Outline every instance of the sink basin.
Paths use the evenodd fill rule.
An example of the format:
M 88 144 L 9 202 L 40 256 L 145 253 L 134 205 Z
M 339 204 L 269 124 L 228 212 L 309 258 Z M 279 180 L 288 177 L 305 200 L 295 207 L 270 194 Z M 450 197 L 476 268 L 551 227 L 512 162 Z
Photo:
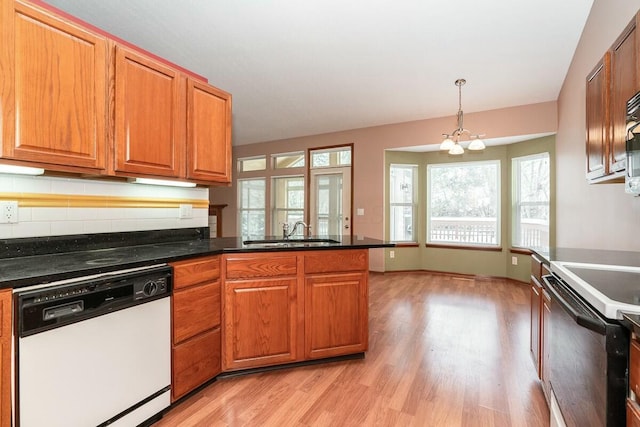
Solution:
M 323 246 L 340 243 L 338 240 L 326 238 L 292 238 L 288 239 L 269 239 L 247 240 L 243 241 L 244 246 L 257 247 L 280 247 L 303 246 Z

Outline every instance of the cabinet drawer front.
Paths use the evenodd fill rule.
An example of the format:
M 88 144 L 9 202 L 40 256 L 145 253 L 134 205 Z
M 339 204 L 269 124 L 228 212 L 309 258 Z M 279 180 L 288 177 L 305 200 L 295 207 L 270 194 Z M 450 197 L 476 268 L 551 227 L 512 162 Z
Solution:
M 217 328 L 173 348 L 172 355 L 172 395 L 174 401 L 216 376 L 221 370 L 221 330 Z
M 636 402 L 640 397 L 640 343 L 635 340 L 631 340 L 630 350 L 629 369 L 629 387 L 632 392 L 636 395 Z
M 244 257 L 228 257 L 225 259 L 226 279 L 238 279 L 256 277 L 267 277 L 290 276 L 297 274 L 297 258 L 295 255 L 275 256 L 262 254 L 262 256 L 255 255 Z
M 531 257 L 531 275 L 536 278 L 539 283 L 541 282 L 542 270 L 542 262 L 537 256 L 533 255 Z
M 319 251 L 305 255 L 304 261 L 305 269 L 305 273 L 329 273 L 347 271 L 359 271 L 368 270 L 368 249 L 356 249 L 354 250 Z
M 210 281 L 220 278 L 220 260 L 218 256 L 213 257 L 203 258 L 194 260 L 190 260 L 171 263 L 174 270 L 174 289 L 184 288 L 201 282 Z
M 174 344 L 179 343 L 202 332 L 220 325 L 221 309 L 221 304 L 220 281 L 211 283 L 175 292 L 173 296 L 173 340 Z

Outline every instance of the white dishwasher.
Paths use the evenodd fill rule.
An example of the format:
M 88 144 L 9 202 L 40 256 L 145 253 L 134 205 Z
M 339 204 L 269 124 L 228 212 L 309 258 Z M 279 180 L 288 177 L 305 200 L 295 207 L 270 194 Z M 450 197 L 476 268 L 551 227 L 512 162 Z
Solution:
M 134 426 L 151 423 L 161 416 L 161 412 L 170 405 L 170 387 L 171 377 L 170 354 L 171 343 L 170 318 L 171 268 L 165 264 L 83 277 L 16 290 L 17 327 L 16 332 L 16 425 L 22 427 L 43 427 Z

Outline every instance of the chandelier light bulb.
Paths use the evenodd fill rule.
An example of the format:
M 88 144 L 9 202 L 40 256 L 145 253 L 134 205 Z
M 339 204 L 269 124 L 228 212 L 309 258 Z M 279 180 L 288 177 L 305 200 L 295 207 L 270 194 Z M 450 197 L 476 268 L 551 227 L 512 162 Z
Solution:
M 455 144 L 451 137 L 447 135 L 440 145 L 440 150 L 445 151 L 449 151 Z
M 485 145 L 481 138 L 477 138 L 472 140 L 468 147 L 468 150 L 475 151 L 485 150 Z
M 449 154 L 452 155 L 460 155 L 464 153 L 464 151 L 463 147 L 459 144 L 454 144 L 454 146 L 449 150 Z

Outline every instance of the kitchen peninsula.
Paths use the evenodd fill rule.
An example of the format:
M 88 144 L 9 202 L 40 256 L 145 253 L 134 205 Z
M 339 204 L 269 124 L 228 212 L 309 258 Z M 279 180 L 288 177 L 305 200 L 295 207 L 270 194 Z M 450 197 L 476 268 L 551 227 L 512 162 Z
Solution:
M 375 239 L 338 236 L 301 239 L 256 239 L 229 238 L 207 239 L 207 227 L 200 229 L 174 230 L 150 232 L 114 233 L 0 241 L 4 258 L 0 258 L 0 285 L 6 293 L 18 295 L 35 284 L 51 291 L 57 305 L 65 294 L 58 289 L 60 281 L 80 283 L 89 288 L 91 281 L 112 280 L 115 285 L 123 273 L 167 264 L 172 267 L 170 319 L 165 320 L 171 327 L 171 340 L 166 344 L 171 353 L 171 402 L 175 402 L 219 375 L 234 375 L 239 371 L 302 363 L 322 359 L 361 357 L 368 348 L 368 287 L 369 249 L 393 245 Z M 155 289 L 154 284 L 144 283 L 139 292 L 152 297 Z M 60 329 L 74 320 L 61 320 Z M 20 323 L 20 311 L 13 313 Z

